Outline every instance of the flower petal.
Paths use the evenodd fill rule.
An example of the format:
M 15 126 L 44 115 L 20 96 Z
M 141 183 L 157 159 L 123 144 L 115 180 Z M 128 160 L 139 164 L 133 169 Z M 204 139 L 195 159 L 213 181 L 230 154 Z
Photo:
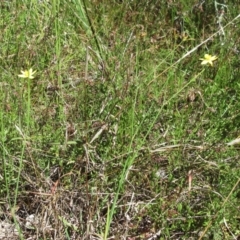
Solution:
M 210 61 L 207 60 L 203 60 L 201 63 L 201 65 L 205 65 Z

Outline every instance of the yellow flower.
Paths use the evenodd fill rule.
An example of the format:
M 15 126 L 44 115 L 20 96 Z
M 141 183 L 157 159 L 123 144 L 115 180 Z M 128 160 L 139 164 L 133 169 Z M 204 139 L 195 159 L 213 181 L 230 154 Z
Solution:
M 33 79 L 35 77 L 33 76 L 36 72 L 37 71 L 33 71 L 31 67 L 29 70 L 21 71 L 21 73 L 22 74 L 18 75 L 18 77 L 23 78 Z
M 215 61 L 218 57 L 207 54 L 206 55 L 205 53 L 204 58 L 201 58 L 198 60 L 202 60 L 201 65 L 211 64 L 209 65 L 213 66 L 213 61 Z

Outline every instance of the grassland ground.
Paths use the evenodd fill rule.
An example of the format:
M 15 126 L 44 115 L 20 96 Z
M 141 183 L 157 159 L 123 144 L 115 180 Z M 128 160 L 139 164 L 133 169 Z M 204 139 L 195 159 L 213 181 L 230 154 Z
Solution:
M 0 180 L 0 239 L 117 239 L 136 240 L 147 239 L 238 239 L 240 235 L 239 147 L 226 144 L 240 136 L 240 107 L 239 36 L 240 6 L 239 1 L 161 1 L 142 1 L 56 0 L 50 1 L 24 0 L 0 1 L 1 22 L 0 27 L 1 34 L 0 63 L 1 74 L 0 85 L 0 147 L 1 151 Z M 202 59 L 207 53 L 213 58 L 202 64 Z

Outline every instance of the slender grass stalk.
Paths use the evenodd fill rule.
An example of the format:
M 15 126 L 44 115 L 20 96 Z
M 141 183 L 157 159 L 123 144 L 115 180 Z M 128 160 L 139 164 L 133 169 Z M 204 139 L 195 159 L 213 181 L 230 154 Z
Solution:
M 31 121 L 31 80 L 29 77 L 27 80 L 28 84 L 27 82 L 28 86 L 27 84 L 27 120 L 26 118 L 27 125 L 27 129 L 29 130 L 31 126 L 30 127 Z
M 108 204 L 108 207 L 107 214 L 106 223 L 105 232 L 104 233 L 103 240 L 107 240 L 108 235 L 110 228 L 111 219 L 112 215 L 111 217 L 111 212 L 109 206 Z
M 78 14 L 77 15 L 78 18 L 83 29 L 85 30 L 86 34 L 89 38 L 89 39 L 93 39 L 95 44 L 95 51 L 94 51 L 98 59 L 99 63 L 103 64 L 103 60 L 104 58 L 102 48 L 97 36 L 95 32 L 95 29 L 90 18 L 88 14 L 87 7 L 85 1 L 86 0 L 74 0 L 75 6 Z
M 25 142 L 23 138 L 23 143 L 22 148 L 21 155 L 19 163 L 18 174 L 16 180 L 16 186 L 14 192 L 14 199 L 13 203 L 11 207 L 12 214 L 16 228 L 17 228 L 20 239 L 24 239 L 22 235 L 22 231 L 18 221 L 16 217 L 15 211 L 17 204 L 17 202 L 19 191 L 20 178 L 23 167 L 23 161 L 25 150 Z M 9 203 L 11 204 L 12 199 L 9 199 Z
M 59 14 L 60 0 L 53 0 L 52 5 L 54 21 L 55 39 L 55 45 L 56 63 L 57 73 L 60 71 L 61 67 L 61 58 L 60 60 L 61 52 L 61 48 L 60 23 Z M 58 74 L 57 75 L 58 79 L 58 83 L 60 87 L 61 85 L 61 78 L 59 74 Z

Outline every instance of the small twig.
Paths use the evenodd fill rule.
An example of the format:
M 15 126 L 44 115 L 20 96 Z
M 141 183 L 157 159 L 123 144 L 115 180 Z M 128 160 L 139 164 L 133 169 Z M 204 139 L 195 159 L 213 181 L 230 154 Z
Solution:
M 188 175 L 188 187 L 189 193 L 191 191 L 192 183 L 193 175 L 193 171 L 191 170 L 189 170 Z
M 103 132 L 104 131 L 108 128 L 108 125 L 106 124 L 104 124 L 94 136 L 91 140 L 90 143 L 91 145 L 98 137 L 99 139 L 99 137 Z
M 161 233 L 162 230 L 159 230 L 159 231 L 149 238 L 146 240 L 153 240 L 158 238 L 156 237 L 160 237 Z
M 215 6 L 215 10 L 217 15 L 217 23 L 219 27 L 219 31 L 220 39 L 222 42 L 222 44 L 224 44 L 222 38 L 222 36 L 225 37 L 225 34 L 224 29 L 222 25 L 222 21 L 225 13 L 224 9 L 225 7 L 227 10 L 227 5 L 219 3 L 216 1 L 214 2 Z M 219 11 L 218 6 L 220 6 L 221 7 Z
M 237 240 L 238 239 L 232 232 L 228 226 L 227 222 L 226 221 L 225 217 L 224 216 L 223 220 L 226 227 L 231 234 L 234 240 Z

